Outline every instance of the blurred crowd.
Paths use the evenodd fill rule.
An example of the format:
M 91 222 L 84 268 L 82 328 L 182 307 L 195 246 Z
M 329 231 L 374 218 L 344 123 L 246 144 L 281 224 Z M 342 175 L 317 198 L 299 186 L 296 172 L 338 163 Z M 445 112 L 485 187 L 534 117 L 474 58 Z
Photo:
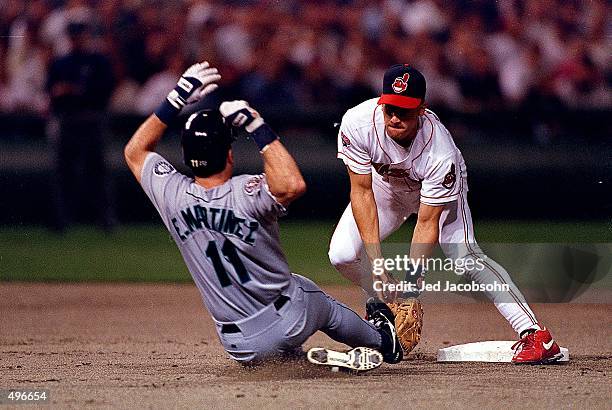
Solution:
M 466 112 L 488 109 L 547 107 L 611 109 L 611 60 L 612 24 L 609 18 L 610 3 L 604 0 L 454 0 L 347 0 L 325 1 L 288 0 L 230 1 L 204 0 L 0 0 L 0 111 L 47 114 L 50 110 L 49 75 L 52 62 L 70 53 L 69 24 L 76 23 L 86 26 L 88 49 L 109 59 L 113 80 L 108 82 L 108 108 L 114 112 L 144 114 L 152 112 L 189 64 L 206 59 L 221 70 L 223 92 L 249 100 L 254 106 L 291 107 L 304 110 L 355 104 L 380 92 L 382 74 L 387 66 L 400 62 L 415 65 L 428 79 L 427 98 L 430 104 Z

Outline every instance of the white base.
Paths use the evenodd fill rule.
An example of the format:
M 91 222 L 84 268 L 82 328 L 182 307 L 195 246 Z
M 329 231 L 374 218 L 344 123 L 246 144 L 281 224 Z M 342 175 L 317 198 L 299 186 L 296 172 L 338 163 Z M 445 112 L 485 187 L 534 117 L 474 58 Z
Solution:
M 438 350 L 437 361 L 440 362 L 511 362 L 513 351 L 511 347 L 516 341 L 484 341 L 446 347 Z M 567 348 L 560 347 L 563 356 L 558 362 L 565 362 L 569 361 L 569 352 Z

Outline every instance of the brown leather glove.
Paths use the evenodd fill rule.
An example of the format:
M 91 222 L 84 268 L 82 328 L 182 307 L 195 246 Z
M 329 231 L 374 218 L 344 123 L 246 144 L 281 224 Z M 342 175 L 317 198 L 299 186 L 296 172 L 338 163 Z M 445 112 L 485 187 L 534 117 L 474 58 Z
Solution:
M 423 320 L 423 309 L 419 300 L 414 298 L 403 299 L 399 298 L 394 302 L 386 304 L 393 312 L 395 316 L 395 324 L 397 335 L 404 352 L 404 358 L 420 342 Z

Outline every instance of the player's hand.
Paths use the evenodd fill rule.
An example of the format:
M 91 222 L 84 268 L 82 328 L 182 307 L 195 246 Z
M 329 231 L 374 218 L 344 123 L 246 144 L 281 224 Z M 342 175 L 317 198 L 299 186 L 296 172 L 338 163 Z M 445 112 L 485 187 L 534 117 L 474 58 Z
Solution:
M 224 123 L 233 127 L 247 132 L 257 145 L 262 154 L 268 145 L 277 140 L 278 136 L 267 123 L 266 125 L 263 119 L 256 110 L 250 107 L 246 101 L 240 100 L 222 102 L 220 106 L 219 110 L 224 119 Z
M 154 113 L 164 124 L 170 124 L 179 114 L 184 106 L 197 101 L 213 91 L 219 86 L 215 83 L 221 78 L 216 68 L 210 67 L 209 63 L 205 61 L 204 62 L 192 65 L 182 75 L 174 89 L 170 92 L 162 103 Z
M 204 62 L 195 64 L 189 67 L 183 74 L 177 83 L 176 87 L 168 94 L 167 99 L 174 107 L 180 110 L 186 105 L 197 101 L 218 88 L 217 82 L 221 79 L 221 76 L 216 68 L 210 66 L 208 62 Z
M 395 301 L 398 296 L 398 292 L 395 290 L 391 290 L 387 287 L 382 285 L 392 284 L 397 285 L 397 282 L 393 276 L 385 271 L 381 274 L 377 275 L 372 274 L 373 285 L 375 281 L 382 282 L 374 286 L 374 290 L 378 298 L 386 303 L 391 303 Z
M 208 62 L 204 61 L 204 62 L 195 64 L 187 69 L 181 78 L 185 78 L 194 83 L 200 82 L 199 87 L 191 95 L 187 100 L 188 104 L 198 101 L 218 88 L 217 82 L 221 79 L 221 75 L 218 73 L 218 69 L 210 66 Z
M 237 100 L 233 101 L 228 101 L 221 103 L 219 110 L 225 121 L 225 123 L 239 129 L 244 129 L 247 133 L 252 133 L 264 124 L 264 121 L 257 111 L 250 107 L 246 101 L 242 100 Z

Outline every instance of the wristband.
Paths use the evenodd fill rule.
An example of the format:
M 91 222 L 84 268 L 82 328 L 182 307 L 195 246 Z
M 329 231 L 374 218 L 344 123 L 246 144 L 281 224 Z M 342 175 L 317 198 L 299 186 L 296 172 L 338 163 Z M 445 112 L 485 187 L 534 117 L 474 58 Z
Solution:
M 180 108 L 177 108 L 173 105 L 166 99 L 165 99 L 156 110 L 155 114 L 164 124 L 169 125 L 178 115 L 181 110 Z
M 168 95 L 160 105 L 155 112 L 155 114 L 161 121 L 167 125 L 175 119 L 185 105 L 188 99 L 202 84 L 202 82 L 195 78 L 191 77 L 181 77 L 176 86 Z
M 257 145 L 260 151 L 263 151 L 265 147 L 279 138 L 278 136 L 272 129 L 268 124 L 264 123 L 255 130 L 249 134 L 253 139 Z

